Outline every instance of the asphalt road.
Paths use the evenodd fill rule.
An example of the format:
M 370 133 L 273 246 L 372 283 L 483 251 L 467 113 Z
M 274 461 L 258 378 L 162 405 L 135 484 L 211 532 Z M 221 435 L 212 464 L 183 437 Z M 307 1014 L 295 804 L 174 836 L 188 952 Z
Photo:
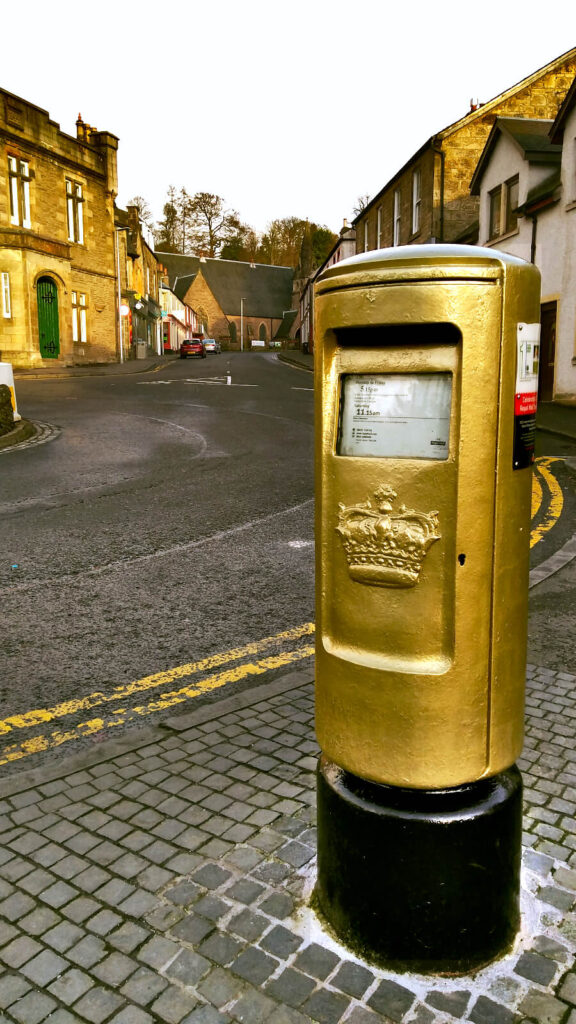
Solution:
M 0 766 L 0 775 L 20 759 L 22 742 L 30 742 L 36 764 L 43 746 L 72 748 L 122 724 L 145 724 L 166 713 L 166 705 L 133 715 L 134 700 L 116 700 L 105 709 L 94 699 L 75 716 L 46 714 L 83 695 L 112 694 L 120 687 L 179 666 L 202 663 L 215 655 L 274 637 L 279 638 L 226 664 L 272 659 L 266 676 L 285 667 L 280 655 L 310 646 L 310 634 L 294 638 L 290 630 L 313 621 L 313 400 L 311 376 L 266 355 L 222 355 L 199 360 L 174 361 L 155 374 L 18 382 L 18 403 L 22 416 L 61 428 L 59 436 L 48 443 L 3 454 L 0 511 L 3 538 L 0 589 L 3 619 L 1 701 L 3 720 L 38 709 L 37 724 L 23 730 L 11 725 L 2 741 L 15 759 Z M 251 685 L 261 677 L 251 673 L 234 686 Z M 69 728 L 79 733 L 59 742 Z M 215 675 L 210 664 L 200 674 Z
M 136 726 L 147 725 L 191 706 L 267 680 L 290 667 L 311 662 L 314 614 L 313 522 L 313 376 L 278 361 L 272 354 L 222 355 L 201 360 L 173 361 L 154 373 L 17 382 L 21 415 L 49 426 L 49 441 L 0 454 L 0 522 L 1 526 L 0 593 L 2 616 L 0 695 L 0 778 Z M 529 659 L 536 664 L 568 670 L 573 663 L 572 612 L 576 590 L 576 560 L 530 592 Z M 543 499 L 533 522 L 543 530 L 532 550 L 532 565 L 539 564 L 569 541 L 576 529 L 576 443 L 541 434 L 537 450 L 563 499 L 557 515 L 543 477 Z

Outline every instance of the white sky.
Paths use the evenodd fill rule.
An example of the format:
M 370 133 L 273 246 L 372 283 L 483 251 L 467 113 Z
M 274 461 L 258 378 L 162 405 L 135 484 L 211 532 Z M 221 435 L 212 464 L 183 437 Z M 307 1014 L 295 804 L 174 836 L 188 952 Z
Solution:
M 484 0 L 483 4 L 454 0 L 353 0 L 188 0 L 181 6 L 176 2 L 100 0 L 96 3 L 28 0 L 4 10 L 0 86 L 47 110 L 64 132 L 74 135 L 78 112 L 91 125 L 119 136 L 119 205 L 138 194 L 147 198 L 155 219 L 160 219 L 168 185 L 216 193 L 258 232 L 272 219 L 292 215 L 323 223 L 338 232 L 344 217 L 351 219 L 358 195 L 375 193 L 431 135 L 467 114 L 471 98 L 487 101 L 576 45 L 576 29 L 573 2 L 548 6 L 541 0 Z

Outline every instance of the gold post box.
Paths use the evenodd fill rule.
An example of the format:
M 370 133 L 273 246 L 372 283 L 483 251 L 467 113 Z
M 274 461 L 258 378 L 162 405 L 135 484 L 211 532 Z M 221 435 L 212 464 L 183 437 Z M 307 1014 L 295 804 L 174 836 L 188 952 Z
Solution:
M 369 252 L 327 268 L 315 286 L 315 328 L 317 444 L 317 644 L 316 661 L 317 737 L 326 759 L 356 776 L 389 786 L 431 790 L 455 787 L 494 775 L 513 765 L 522 747 L 533 437 L 538 349 L 539 273 L 534 266 L 500 252 L 475 247 L 429 245 Z

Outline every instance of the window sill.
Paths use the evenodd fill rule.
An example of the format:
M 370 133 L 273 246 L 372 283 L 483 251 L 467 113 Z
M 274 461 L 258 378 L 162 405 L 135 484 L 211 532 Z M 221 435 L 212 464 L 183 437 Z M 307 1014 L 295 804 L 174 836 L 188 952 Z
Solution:
M 513 230 L 496 237 L 490 239 L 484 244 L 489 247 L 496 245 L 505 240 L 515 237 L 519 235 L 519 227 Z

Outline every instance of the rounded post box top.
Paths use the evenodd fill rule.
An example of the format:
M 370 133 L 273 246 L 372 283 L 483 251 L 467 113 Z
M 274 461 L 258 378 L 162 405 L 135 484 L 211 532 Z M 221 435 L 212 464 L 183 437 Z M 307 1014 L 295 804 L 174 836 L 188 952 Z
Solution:
M 424 279 L 453 277 L 476 279 L 480 278 L 489 279 L 500 276 L 506 267 L 534 267 L 523 259 L 496 249 L 470 245 L 444 244 L 429 244 L 393 247 L 361 253 L 334 264 L 322 272 L 317 279 L 316 286 L 321 291 L 362 283 L 373 283 L 383 279 Z

